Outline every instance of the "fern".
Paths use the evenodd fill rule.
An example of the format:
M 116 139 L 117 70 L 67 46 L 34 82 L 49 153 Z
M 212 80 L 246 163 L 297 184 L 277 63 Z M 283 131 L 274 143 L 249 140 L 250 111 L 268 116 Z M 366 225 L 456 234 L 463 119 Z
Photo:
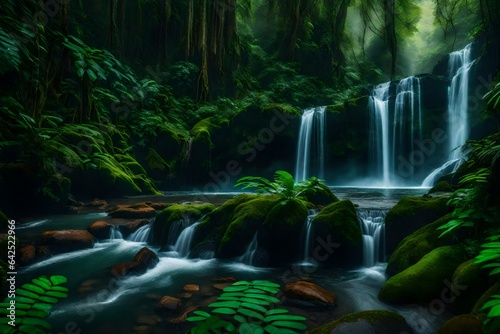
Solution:
M 51 328 L 50 324 L 45 319 L 49 314 L 54 304 L 63 298 L 67 297 L 68 289 L 61 285 L 67 282 L 66 277 L 57 275 L 52 277 L 41 276 L 37 278 L 17 289 L 15 298 L 6 298 L 0 305 L 0 313 L 5 314 L 0 320 L 0 332 L 7 334 L 14 333 L 42 334 Z M 12 326 L 12 320 L 7 316 L 11 314 L 9 309 L 13 301 L 15 304 L 15 326 Z

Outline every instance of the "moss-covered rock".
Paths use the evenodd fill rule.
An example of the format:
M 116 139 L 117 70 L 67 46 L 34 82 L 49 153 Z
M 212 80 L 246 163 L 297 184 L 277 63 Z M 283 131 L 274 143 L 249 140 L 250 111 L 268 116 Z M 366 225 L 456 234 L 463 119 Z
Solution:
M 328 205 L 315 216 L 312 221 L 313 243 L 311 253 L 319 262 L 325 261 L 332 264 L 353 265 L 360 264 L 362 259 L 362 234 L 355 208 L 352 202 L 348 200 L 343 200 Z
M 300 246 L 303 240 L 301 233 L 308 215 L 308 210 L 303 202 L 297 199 L 289 199 L 291 200 L 281 201 L 274 205 L 267 215 L 262 226 L 260 228 L 258 234 L 259 245 L 267 251 L 268 257 L 269 265 L 279 265 L 293 261 L 297 261 L 301 252 Z
M 404 318 L 396 312 L 383 310 L 370 310 L 346 315 L 332 322 L 307 332 L 309 334 L 334 334 L 353 333 L 388 334 L 396 334 L 405 333 L 412 334 L 413 331 Z
M 340 201 L 333 193 L 330 188 L 323 184 L 319 184 L 319 189 L 308 189 L 302 193 L 302 196 L 308 201 L 316 205 L 323 206 Z
M 449 320 L 439 328 L 436 334 L 479 334 L 483 333 L 482 328 L 483 322 L 482 318 L 476 315 L 468 314 L 463 314 L 454 317 Z
M 388 254 L 392 253 L 403 239 L 420 228 L 435 221 L 451 211 L 446 204 L 449 198 L 447 197 L 432 198 L 426 197 L 416 197 L 410 196 L 402 198 L 387 214 L 385 219 L 386 235 L 386 250 Z
M 477 301 L 474 306 L 471 312 L 471 314 L 477 315 L 480 314 L 484 315 L 484 311 L 480 310 L 484 305 L 486 303 L 492 299 L 490 298 L 494 295 L 499 295 L 500 293 L 500 282 L 497 282 L 486 290 Z
M 431 194 L 439 192 L 446 192 L 450 193 L 454 191 L 454 190 L 450 183 L 445 181 L 440 181 L 428 191 L 428 194 Z
M 168 241 L 170 232 L 174 223 L 184 220 L 188 220 L 192 222 L 198 220 L 205 215 L 211 212 L 216 208 L 212 203 L 188 203 L 186 204 L 177 204 L 171 205 L 162 210 L 155 219 L 152 230 L 153 234 L 153 244 L 163 245 Z
M 228 225 L 220 242 L 219 248 L 216 255 L 221 258 L 230 258 L 243 254 L 255 234 L 266 220 L 267 215 L 271 210 L 280 200 L 272 196 L 261 196 L 238 205 L 235 209 Z
M 443 246 L 435 249 L 423 257 L 415 264 L 396 275 L 388 279 L 382 287 L 379 293 L 379 298 L 383 301 L 391 303 L 423 303 L 431 301 L 434 298 L 439 298 L 442 291 L 446 288 L 445 280 L 450 281 L 454 272 L 459 265 L 466 260 L 466 254 L 462 245 L 454 245 L 452 246 Z
M 434 222 L 423 227 L 412 233 L 401 241 L 390 257 L 386 270 L 386 273 L 390 276 L 397 274 L 418 262 L 422 257 L 434 249 L 442 246 L 451 244 L 454 233 L 449 233 L 440 238 L 438 237 L 442 232 L 441 230 L 437 230 L 438 227 L 448 222 L 451 218 L 451 214 L 447 214 Z
M 473 258 L 461 264 L 455 271 L 452 278 L 453 285 L 464 287 L 466 288 L 457 293 L 452 303 L 452 309 L 455 314 L 470 313 L 478 300 L 485 292 L 489 286 L 489 279 L 487 271 L 481 269 L 481 265 L 474 263 Z

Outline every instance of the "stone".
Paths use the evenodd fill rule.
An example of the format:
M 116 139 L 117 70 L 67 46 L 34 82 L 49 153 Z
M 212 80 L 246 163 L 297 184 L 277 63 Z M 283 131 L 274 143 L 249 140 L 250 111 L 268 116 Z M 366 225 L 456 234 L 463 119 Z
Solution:
M 85 230 L 52 230 L 50 231 L 46 231 L 41 233 L 39 239 L 39 245 L 45 246 L 49 249 L 51 254 L 63 253 L 72 251 L 86 249 L 94 247 L 95 240 L 94 236 Z
M 479 334 L 483 333 L 482 329 L 483 325 L 482 317 L 476 315 L 468 314 L 464 314 L 453 317 L 440 327 L 436 334 Z
M 139 204 L 127 205 L 119 205 L 114 207 L 110 210 L 108 215 L 113 218 L 137 219 L 144 218 L 151 218 L 156 216 L 157 212 L 155 209 L 144 203 L 137 203 Z
M 109 205 L 107 204 L 109 203 L 105 200 L 96 199 L 92 201 L 85 204 L 84 206 L 89 207 L 101 207 Z
M 101 240 L 109 239 L 111 229 L 111 225 L 104 221 L 95 221 L 89 226 L 88 230 L 96 239 Z
M 200 290 L 200 289 L 199 285 L 193 284 L 188 284 L 183 287 L 183 289 L 184 291 L 189 292 L 195 292 Z
M 36 259 L 36 255 L 37 251 L 35 246 L 31 245 L 27 245 L 20 248 L 18 258 L 19 256 L 19 263 L 21 266 L 25 266 L 34 263 Z
M 287 300 L 294 301 L 307 302 L 315 305 L 330 306 L 335 305 L 335 298 L 333 294 L 329 291 L 311 282 L 301 281 L 289 283 L 284 287 L 284 293 Z
M 181 308 L 182 304 L 181 300 L 177 298 L 169 296 L 163 296 L 156 306 L 156 308 L 159 312 L 174 313 L 179 312 Z

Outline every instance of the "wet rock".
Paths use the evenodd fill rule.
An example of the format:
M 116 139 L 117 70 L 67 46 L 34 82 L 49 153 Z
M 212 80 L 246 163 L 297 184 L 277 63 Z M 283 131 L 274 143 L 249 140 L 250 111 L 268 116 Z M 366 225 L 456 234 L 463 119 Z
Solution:
M 181 300 L 177 298 L 169 296 L 163 296 L 156 306 L 157 311 L 163 313 L 176 313 L 180 311 L 182 304 Z
M 146 270 L 140 266 L 140 264 L 136 262 L 124 262 L 126 263 L 121 263 L 116 265 L 112 268 L 111 273 L 114 277 L 118 277 L 117 278 L 134 274 L 138 275 L 144 273 Z
M 212 281 L 219 283 L 233 283 L 237 281 L 237 279 L 233 277 L 216 277 L 218 278 L 213 278 Z
M 90 202 L 85 204 L 86 207 L 100 207 L 107 206 L 108 204 L 106 200 L 94 199 L 96 200 L 94 200 Z
M 133 261 L 129 262 L 121 263 L 114 266 L 111 271 L 112 275 L 116 277 L 121 277 L 131 275 L 139 275 L 145 273 L 149 269 L 153 268 L 158 264 L 159 260 L 158 256 L 152 251 L 146 247 L 143 247 L 134 257 Z
M 464 314 L 453 317 L 440 327 L 436 334 L 479 334 L 483 333 L 482 328 L 483 323 L 482 318 L 476 315 L 468 314 Z
M 159 259 L 157 255 L 152 251 L 146 247 L 143 247 L 136 255 L 134 258 L 134 262 L 136 262 L 147 269 L 153 268 L 154 267 L 159 263 Z
M 146 202 L 146 204 L 154 208 L 155 210 L 160 211 L 166 208 L 168 205 L 167 203 L 159 202 Z
M 172 323 L 178 323 L 186 321 L 187 315 L 191 312 L 197 309 L 198 309 L 199 306 L 192 306 L 190 307 L 185 309 L 180 316 L 173 318 L 169 319 L 169 322 Z
M 156 216 L 157 212 L 155 209 L 144 203 L 137 203 L 139 204 L 127 205 L 120 205 L 116 206 L 110 210 L 108 215 L 113 218 L 137 219 L 144 218 L 151 218 Z
M 111 225 L 104 221 L 95 221 L 89 226 L 88 230 L 96 239 L 101 240 L 109 239 L 111 227 Z
M 54 230 L 50 231 L 46 231 L 40 234 L 39 244 L 48 248 L 52 254 L 62 253 L 67 252 L 78 250 L 86 249 L 94 247 L 95 240 L 94 236 L 85 230 Z
M 217 290 L 218 290 L 222 291 L 225 288 L 233 284 L 231 283 L 216 283 L 211 286 Z
M 178 297 L 182 299 L 188 299 L 192 298 L 193 294 L 192 296 L 192 293 L 184 292 L 179 294 L 178 293 Z
M 312 304 L 318 306 L 332 306 L 335 302 L 335 298 L 333 294 L 329 291 L 325 289 L 320 286 L 310 282 L 302 281 L 295 282 L 289 283 L 285 286 L 284 293 L 287 299 L 287 300 L 295 302 Z
M 27 245 L 20 248 L 18 258 L 19 256 L 19 263 L 21 266 L 25 266 L 34 263 L 36 259 L 36 254 L 37 252 L 35 246 L 31 245 Z
M 184 291 L 189 292 L 195 292 L 200 290 L 200 289 L 199 285 L 193 284 L 188 284 L 183 287 L 183 289 Z

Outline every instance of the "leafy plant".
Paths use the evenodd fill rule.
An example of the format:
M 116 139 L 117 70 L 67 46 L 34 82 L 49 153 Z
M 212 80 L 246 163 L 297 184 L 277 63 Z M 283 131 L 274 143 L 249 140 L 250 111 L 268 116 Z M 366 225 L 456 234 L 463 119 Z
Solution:
M 293 176 L 287 172 L 282 170 L 275 171 L 274 181 L 271 181 L 264 177 L 248 176 L 240 178 L 234 186 L 235 188 L 240 186 L 244 189 L 254 189 L 258 192 L 276 195 L 285 199 L 297 198 L 302 199 L 302 194 L 306 191 L 311 191 L 321 190 L 321 184 L 325 181 L 312 176 L 309 180 L 295 183 Z
M 500 332 L 500 295 L 492 295 L 491 300 L 486 303 L 481 307 L 480 311 L 487 311 L 485 320 L 484 321 L 484 327 L 485 333 L 496 333 Z
M 6 298 L 0 305 L 0 313 L 7 315 L 0 318 L 0 332 L 8 334 L 13 333 L 43 334 L 52 327 L 45 319 L 49 314 L 54 304 L 63 298 L 67 297 L 68 289 L 61 285 L 67 282 L 66 277 L 58 275 L 50 277 L 41 276 L 32 280 L 32 282 L 24 285 L 16 290 L 16 296 L 13 298 Z M 12 321 L 8 316 L 11 312 L 9 308 L 11 305 L 15 305 L 15 326 L 12 326 Z
M 193 312 L 194 315 L 185 320 L 199 323 L 188 332 L 192 334 L 213 333 L 223 333 L 223 330 L 230 333 L 242 333 L 240 334 L 253 333 L 288 334 L 299 333 L 295 330 L 303 331 L 308 327 L 301 322 L 307 319 L 305 317 L 288 314 L 288 310 L 281 308 L 275 308 L 274 304 L 280 301 L 275 296 L 279 291 L 280 285 L 266 280 L 256 280 L 252 281 L 239 281 L 234 283 L 230 286 L 224 288 L 223 293 L 218 297 L 216 302 L 208 306 L 214 309 L 210 313 L 198 310 Z

